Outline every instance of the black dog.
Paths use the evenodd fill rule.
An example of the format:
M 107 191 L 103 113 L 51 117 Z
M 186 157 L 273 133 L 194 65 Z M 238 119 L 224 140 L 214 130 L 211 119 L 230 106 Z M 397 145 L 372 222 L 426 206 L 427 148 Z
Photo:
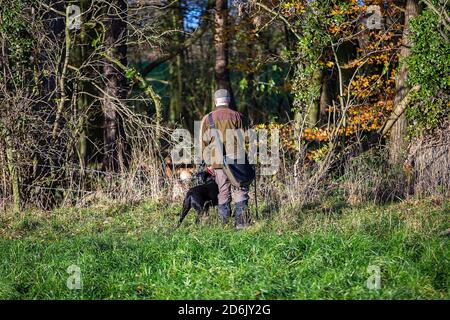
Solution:
M 215 181 L 213 176 L 208 172 L 201 172 L 195 175 L 201 184 L 190 189 L 189 189 L 183 202 L 183 207 L 179 222 L 177 227 L 179 227 L 191 208 L 194 208 L 197 212 L 197 216 L 196 220 L 197 224 L 200 220 L 200 217 L 205 213 L 207 213 L 210 207 L 218 205 L 218 195 L 219 193 L 218 186 Z

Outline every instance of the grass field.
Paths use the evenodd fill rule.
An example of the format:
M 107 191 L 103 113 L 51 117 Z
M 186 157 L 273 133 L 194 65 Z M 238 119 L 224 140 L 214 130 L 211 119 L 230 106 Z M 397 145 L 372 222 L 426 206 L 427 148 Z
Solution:
M 263 219 L 247 230 L 238 232 L 229 227 L 223 229 L 212 216 L 200 226 L 195 225 L 191 214 L 180 229 L 173 230 L 179 208 L 156 203 L 145 203 L 131 207 L 117 206 L 82 209 L 61 209 L 49 212 L 30 211 L 19 214 L 7 213 L 0 215 L 0 299 L 282 299 L 450 299 L 450 261 L 449 238 L 440 234 L 449 227 L 450 203 L 427 200 L 407 201 L 382 207 L 370 204 L 354 208 L 324 208 L 320 206 L 302 210 L 284 210 L 274 213 L 270 219 Z M 68 277 L 67 268 L 72 265 L 80 267 L 82 288 L 78 290 L 69 290 L 66 285 Z M 366 283 L 371 274 L 368 270 L 369 265 L 380 269 L 381 289 L 368 289 Z

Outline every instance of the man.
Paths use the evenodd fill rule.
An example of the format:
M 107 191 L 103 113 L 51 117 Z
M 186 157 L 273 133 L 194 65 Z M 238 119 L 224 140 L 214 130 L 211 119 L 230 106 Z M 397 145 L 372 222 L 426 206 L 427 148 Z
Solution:
M 238 153 L 243 151 L 243 140 L 238 138 L 239 132 L 243 133 L 244 127 L 241 114 L 231 109 L 230 106 L 231 97 L 228 91 L 223 88 L 215 92 L 214 98 L 216 109 L 202 119 L 200 137 L 202 142 L 203 160 L 209 165 L 208 169 L 213 172 L 217 184 L 219 189 L 218 202 L 219 215 L 222 222 L 226 225 L 231 215 L 231 201 L 233 196 L 236 206 L 235 225 L 237 229 L 243 229 L 249 225 L 244 213 L 248 206 L 249 192 L 249 187 L 237 187 L 233 186 L 223 169 L 223 154 L 236 158 L 236 154 L 232 154 L 227 146 L 232 143 L 238 149 Z M 209 116 L 211 113 L 216 132 L 220 139 L 220 145 L 216 145 L 215 135 L 210 128 Z M 232 132 L 234 141 L 227 141 L 227 136 L 230 137 L 230 131 L 227 135 L 227 130 L 236 130 Z M 222 148 L 226 148 L 224 153 Z

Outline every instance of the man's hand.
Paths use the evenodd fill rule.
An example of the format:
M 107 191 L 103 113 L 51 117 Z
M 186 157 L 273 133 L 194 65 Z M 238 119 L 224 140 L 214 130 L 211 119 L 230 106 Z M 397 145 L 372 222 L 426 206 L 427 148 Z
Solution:
M 216 176 L 215 175 L 214 169 L 210 166 L 208 166 L 206 171 L 212 175 L 212 176 Z

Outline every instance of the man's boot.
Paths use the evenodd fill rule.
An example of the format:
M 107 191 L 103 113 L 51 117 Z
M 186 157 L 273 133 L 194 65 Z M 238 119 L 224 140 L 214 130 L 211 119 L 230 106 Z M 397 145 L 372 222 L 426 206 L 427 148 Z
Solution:
M 231 214 L 231 207 L 229 202 L 227 203 L 218 205 L 219 216 L 223 224 L 227 224 L 228 222 L 228 220 Z
M 248 200 L 244 201 L 238 202 L 236 204 L 236 216 L 235 225 L 236 229 L 240 230 L 249 227 L 249 223 L 247 215 L 248 201 Z

